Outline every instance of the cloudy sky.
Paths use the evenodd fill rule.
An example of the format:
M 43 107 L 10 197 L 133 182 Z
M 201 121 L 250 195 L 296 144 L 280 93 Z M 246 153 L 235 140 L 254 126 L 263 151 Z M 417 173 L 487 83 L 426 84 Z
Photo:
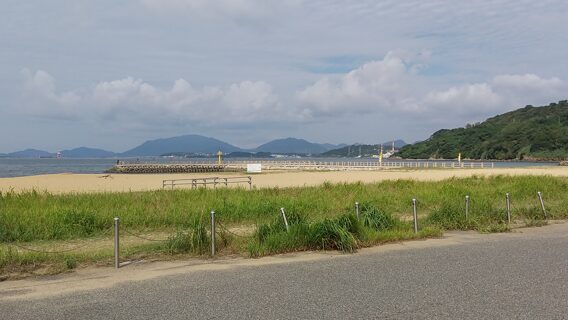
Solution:
M 0 152 L 9 152 L 28 147 L 55 151 L 83 145 L 117 151 L 124 151 L 148 139 L 194 133 L 215 137 L 243 147 L 253 147 L 270 139 L 293 136 L 319 142 L 344 143 L 377 143 L 399 137 L 410 142 L 427 138 L 435 130 L 460 126 L 529 104 L 540 105 L 568 98 L 568 2 L 564 0 L 469 0 L 350 0 L 127 0 L 121 1 L 93 0 L 0 0 Z

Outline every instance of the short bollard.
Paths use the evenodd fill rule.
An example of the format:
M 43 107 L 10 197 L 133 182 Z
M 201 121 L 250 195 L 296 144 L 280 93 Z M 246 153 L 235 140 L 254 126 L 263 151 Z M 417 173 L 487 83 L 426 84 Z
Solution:
M 547 219 L 547 213 L 545 208 L 544 201 L 542 195 L 542 194 L 540 191 L 538 192 L 537 193 L 541 206 L 544 216 L 545 219 Z
M 285 212 L 284 208 L 280 208 L 280 209 L 285 225 L 287 233 L 289 230 L 289 226 Z
M 508 193 L 506 193 L 506 201 L 507 219 L 509 224 L 511 223 L 511 219 L 510 202 L 510 194 Z
M 120 221 L 118 217 L 115 217 L 114 220 L 114 264 L 116 269 L 120 268 L 119 249 L 119 229 Z
M 355 206 L 356 216 L 358 220 L 360 216 L 360 209 L 359 202 L 355 202 Z
M 465 198 L 465 214 L 467 220 L 469 213 L 469 209 L 470 199 L 469 195 L 466 195 Z
M 211 252 L 211 256 L 215 256 L 216 251 L 215 244 L 215 236 L 216 232 L 215 219 L 215 211 L 211 211 Z
M 418 233 L 418 229 L 417 212 L 417 208 L 416 199 L 412 199 L 413 211 L 414 228 L 414 232 L 415 234 Z

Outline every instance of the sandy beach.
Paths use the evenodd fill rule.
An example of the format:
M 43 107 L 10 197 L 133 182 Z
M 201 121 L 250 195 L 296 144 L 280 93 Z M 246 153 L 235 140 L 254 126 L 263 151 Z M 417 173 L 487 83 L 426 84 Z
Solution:
M 457 177 L 501 175 L 546 175 L 568 177 L 568 167 L 534 167 L 530 168 L 504 168 L 482 169 L 443 169 L 360 171 L 301 172 L 297 171 L 269 172 L 253 175 L 253 185 L 258 188 L 269 187 L 286 187 L 319 185 L 327 181 L 332 183 L 351 182 L 359 182 L 368 183 L 386 180 L 409 179 L 424 181 L 437 181 Z M 58 174 L 31 176 L 11 178 L 0 178 L 0 191 L 5 192 L 11 191 L 18 192 L 35 190 L 53 193 L 117 192 L 157 190 L 162 188 L 162 179 L 186 179 L 190 178 L 238 176 L 244 174 L 226 173 L 200 173 L 197 174 Z

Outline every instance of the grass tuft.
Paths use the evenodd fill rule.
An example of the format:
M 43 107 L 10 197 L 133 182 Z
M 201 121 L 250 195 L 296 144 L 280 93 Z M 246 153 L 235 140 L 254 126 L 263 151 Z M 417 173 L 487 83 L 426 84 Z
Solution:
M 193 224 L 192 227 L 186 230 L 182 230 L 177 232 L 169 238 L 166 244 L 167 251 L 171 253 L 192 253 L 200 255 L 204 254 L 210 249 L 210 239 L 209 234 L 203 222 L 197 219 Z
M 350 216 L 343 216 L 337 219 L 325 219 L 322 221 L 317 222 L 311 225 L 308 230 L 309 234 L 308 236 L 310 247 L 314 249 L 321 249 L 325 250 L 336 249 L 345 252 L 354 252 L 357 248 L 357 241 L 353 233 L 348 230 L 347 228 L 356 229 L 355 225 L 359 223 L 347 217 Z
M 364 226 L 377 230 L 388 230 L 393 228 L 397 225 L 397 221 L 391 215 L 386 213 L 378 208 L 373 206 L 363 206 L 362 210 L 361 215 L 362 222 Z

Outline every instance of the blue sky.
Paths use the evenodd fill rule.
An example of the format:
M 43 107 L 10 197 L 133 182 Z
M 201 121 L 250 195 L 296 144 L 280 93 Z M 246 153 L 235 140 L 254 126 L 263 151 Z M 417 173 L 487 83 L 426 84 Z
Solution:
M 271 139 L 292 136 L 319 142 L 346 143 L 376 143 L 396 138 L 412 141 L 424 139 L 438 129 L 460 126 L 529 104 L 538 105 L 568 98 L 568 63 L 568 34 L 565 21 L 568 10 L 568 2 L 556 0 L 530 1 L 519 0 L 471 1 L 414 0 L 393 1 L 292 0 L 288 1 L 230 0 L 18 1 L 0 0 L 0 135 L 0 153 L 30 147 L 55 151 L 84 145 L 118 151 L 126 150 L 148 139 L 194 133 L 215 137 L 243 147 L 252 147 Z

